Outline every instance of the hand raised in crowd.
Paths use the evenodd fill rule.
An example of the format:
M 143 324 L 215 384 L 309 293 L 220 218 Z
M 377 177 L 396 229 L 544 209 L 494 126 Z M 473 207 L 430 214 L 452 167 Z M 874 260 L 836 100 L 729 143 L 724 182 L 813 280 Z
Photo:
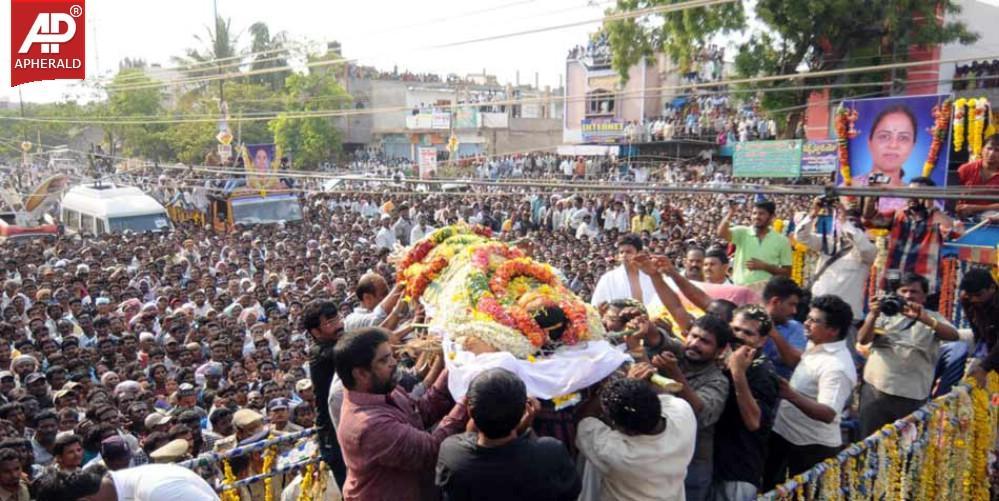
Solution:
M 627 373 L 627 377 L 631 379 L 642 380 L 647 380 L 657 372 L 655 367 L 648 363 L 641 362 L 632 364 Z
M 518 436 L 522 434 L 531 428 L 536 417 L 541 408 L 540 402 L 535 397 L 529 397 L 526 403 L 524 413 L 516 429 Z
M 652 358 L 651 364 L 664 373 L 669 378 L 679 381 L 685 381 L 685 378 L 679 366 L 679 362 L 677 358 L 673 353 L 664 351 Z
M 881 312 L 881 297 L 876 295 L 875 297 L 872 297 L 868 303 L 868 311 L 867 318 L 876 318 L 880 316 Z
M 769 266 L 767 263 L 757 258 L 750 258 L 746 263 L 746 268 L 753 271 L 760 270 L 766 270 Z
M 664 275 L 671 276 L 676 273 L 675 263 L 668 256 L 658 255 L 653 258 L 657 272 Z
M 726 366 L 732 374 L 745 374 L 746 370 L 750 367 L 756 354 L 756 350 L 747 345 L 740 346 L 730 353 L 726 360 Z

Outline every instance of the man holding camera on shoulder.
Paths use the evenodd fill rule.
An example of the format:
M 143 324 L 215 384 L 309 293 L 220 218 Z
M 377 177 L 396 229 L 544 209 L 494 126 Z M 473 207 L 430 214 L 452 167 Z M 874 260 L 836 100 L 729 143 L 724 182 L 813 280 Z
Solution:
M 882 293 L 870 301 L 870 312 L 858 333 L 858 343 L 862 345 L 870 344 L 870 354 L 864 369 L 860 401 L 860 426 L 862 435 L 866 437 L 886 424 L 912 413 L 924 404 L 930 395 L 941 342 L 958 340 L 958 332 L 942 315 L 925 307 L 929 286 L 927 278 L 914 273 L 903 273 L 894 292 Z

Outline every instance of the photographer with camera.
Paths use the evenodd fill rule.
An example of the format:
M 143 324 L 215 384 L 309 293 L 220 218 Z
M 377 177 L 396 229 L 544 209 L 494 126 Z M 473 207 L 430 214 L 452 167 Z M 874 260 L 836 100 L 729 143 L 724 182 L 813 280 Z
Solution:
M 925 307 L 929 286 L 928 280 L 920 275 L 909 272 L 902 275 L 893 292 L 883 292 L 871 300 L 869 312 L 858 333 L 858 343 L 862 345 L 870 344 L 870 354 L 864 369 L 860 401 L 860 426 L 862 435 L 866 437 L 881 427 L 913 412 L 923 405 L 930 395 L 941 342 L 958 340 L 958 332 L 942 315 Z
M 846 208 L 833 197 L 816 197 L 807 216 L 799 222 L 795 231 L 795 239 L 810 249 L 819 253 L 819 259 L 814 273 L 808 281 L 811 294 L 815 297 L 828 294 L 836 294 L 849 304 L 857 318 L 864 312 L 864 296 L 871 266 L 877 257 L 877 248 L 863 230 L 858 210 Z M 835 226 L 828 224 L 823 235 L 822 229 L 822 213 L 832 212 L 835 207 L 835 217 L 827 218 L 836 222 Z

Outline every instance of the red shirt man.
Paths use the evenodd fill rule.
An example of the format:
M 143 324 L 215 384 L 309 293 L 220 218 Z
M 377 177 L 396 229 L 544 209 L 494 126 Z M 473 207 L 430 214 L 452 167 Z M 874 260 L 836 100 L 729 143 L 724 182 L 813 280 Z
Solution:
M 962 186 L 975 187 L 995 187 L 991 189 L 981 189 L 985 192 L 992 194 L 999 193 L 999 133 L 986 138 L 983 146 L 980 160 L 967 163 L 958 168 L 958 177 Z M 969 199 L 960 201 L 956 207 L 957 214 L 962 217 L 975 216 L 985 212 L 994 211 L 999 211 L 999 203 L 982 200 Z

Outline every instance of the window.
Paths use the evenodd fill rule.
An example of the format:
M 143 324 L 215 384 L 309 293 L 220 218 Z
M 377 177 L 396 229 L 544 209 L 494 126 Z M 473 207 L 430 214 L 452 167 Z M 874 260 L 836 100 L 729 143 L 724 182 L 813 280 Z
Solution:
M 98 219 L 96 220 L 97 224 L 97 233 L 98 235 L 102 234 L 107 233 L 107 231 L 106 224 L 104 219 Z
M 75 229 L 79 229 L 80 217 L 79 213 L 77 211 L 68 209 L 64 209 L 63 214 L 63 222 L 65 226 L 71 228 Z
M 81 214 L 80 219 L 80 229 L 81 233 L 94 233 L 94 220 L 95 218 L 91 215 L 85 214 Z
M 615 102 L 613 93 L 602 89 L 597 89 L 587 94 L 587 115 L 610 115 L 614 114 L 614 110 Z

